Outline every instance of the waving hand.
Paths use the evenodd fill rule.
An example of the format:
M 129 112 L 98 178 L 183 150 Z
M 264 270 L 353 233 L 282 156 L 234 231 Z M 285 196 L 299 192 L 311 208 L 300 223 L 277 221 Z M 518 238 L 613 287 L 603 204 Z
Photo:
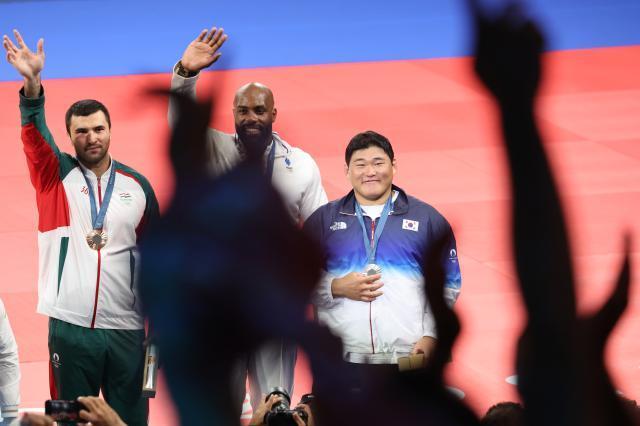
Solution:
M 20 33 L 16 29 L 13 32 L 17 43 L 17 47 L 7 35 L 3 35 L 3 47 L 5 48 L 7 61 L 14 67 L 25 80 L 25 95 L 28 97 L 34 97 L 38 96 L 40 89 L 40 74 L 44 66 L 45 55 L 44 52 L 44 41 L 41 37 L 37 44 L 37 50 L 35 53 L 31 51 L 24 41 Z
M 212 27 L 210 31 L 206 29 L 202 30 L 198 37 L 190 43 L 184 52 L 181 61 L 183 68 L 191 72 L 198 72 L 203 69 L 208 67 L 217 61 L 221 55 L 218 51 L 220 47 L 224 44 L 228 37 L 224 32 L 223 28 Z

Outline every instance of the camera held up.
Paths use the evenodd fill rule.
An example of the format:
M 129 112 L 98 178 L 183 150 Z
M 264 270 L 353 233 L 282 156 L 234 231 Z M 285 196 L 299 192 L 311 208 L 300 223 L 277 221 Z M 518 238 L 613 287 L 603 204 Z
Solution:
M 303 408 L 299 407 L 292 409 L 290 409 L 291 398 L 286 389 L 279 387 L 274 387 L 264 400 L 268 400 L 271 395 L 276 395 L 282 397 L 281 401 L 275 403 L 265 415 L 264 420 L 264 424 L 270 426 L 282 426 L 297 425 L 292 415 L 297 412 L 298 414 L 305 424 L 308 424 L 308 414 Z M 300 404 L 304 404 L 308 405 L 312 402 L 314 398 L 313 394 L 306 394 L 301 397 Z

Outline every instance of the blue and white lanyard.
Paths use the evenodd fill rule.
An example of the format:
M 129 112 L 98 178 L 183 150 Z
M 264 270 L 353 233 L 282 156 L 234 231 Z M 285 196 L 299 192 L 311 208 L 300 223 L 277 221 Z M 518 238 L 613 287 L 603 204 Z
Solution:
M 270 181 L 271 181 L 273 173 L 274 165 L 275 161 L 276 141 L 272 139 L 271 149 L 268 155 L 265 174 L 269 180 Z
M 101 230 L 104 225 L 104 221 L 113 191 L 115 182 L 115 178 L 116 162 L 112 160 L 111 170 L 104 196 L 99 212 L 97 210 L 97 204 L 93 188 L 88 178 L 84 172 L 83 173 L 89 193 L 91 209 L 91 216 L 92 226 L 94 230 Z
M 373 237 L 373 241 L 369 241 L 369 235 L 364 222 L 363 213 L 361 206 L 356 200 L 355 204 L 355 209 L 357 217 L 362 229 L 365 248 L 367 254 L 368 264 L 372 264 L 375 263 L 375 259 L 378 242 L 392 208 L 393 202 L 393 192 L 392 192 L 385 204 L 378 223 L 375 229 L 375 232 Z

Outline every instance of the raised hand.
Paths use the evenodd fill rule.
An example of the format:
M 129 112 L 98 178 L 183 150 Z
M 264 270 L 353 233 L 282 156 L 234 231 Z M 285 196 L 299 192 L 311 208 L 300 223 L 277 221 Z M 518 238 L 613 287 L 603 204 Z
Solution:
M 631 246 L 631 236 L 626 234 L 624 242 L 624 255 L 622 264 L 620 268 L 614 289 L 605 303 L 599 310 L 592 314 L 581 318 L 580 325 L 584 328 L 583 335 L 589 342 L 589 346 L 595 349 L 595 354 L 603 359 L 604 355 L 603 352 L 607 341 L 611 333 L 627 307 L 629 302 L 629 296 L 631 276 L 631 264 L 630 260 Z
M 480 5 L 479 0 L 467 0 L 473 15 L 476 30 L 475 51 L 475 71 L 479 78 L 500 103 L 516 101 L 531 101 L 534 97 L 538 88 L 541 75 L 540 59 L 544 44 L 543 38 L 537 26 L 527 17 L 519 4 L 512 0 L 496 18 L 489 18 Z
M 181 61 L 183 68 L 191 72 L 198 72 L 203 69 L 208 67 L 217 61 L 221 55 L 218 51 L 220 47 L 224 44 L 228 37 L 224 32 L 223 28 L 212 27 L 210 31 L 206 29 L 202 30 L 198 37 L 190 43 L 184 52 Z
M 17 47 L 7 35 L 3 35 L 3 47 L 5 48 L 7 61 L 26 79 L 33 79 L 38 78 L 44 66 L 45 55 L 43 47 L 45 41 L 41 38 L 37 44 L 37 53 L 32 52 L 25 43 L 20 33 L 15 29 L 13 33 L 17 42 Z
M 42 38 L 38 41 L 36 53 L 32 52 L 26 45 L 22 37 L 18 31 L 14 30 L 13 32 L 17 42 L 17 47 L 7 35 L 3 35 L 3 47 L 5 48 L 7 61 L 24 77 L 24 93 L 26 97 L 34 98 L 39 96 L 41 88 L 41 81 L 40 74 L 44 66 L 45 55 L 44 52 L 44 41 Z

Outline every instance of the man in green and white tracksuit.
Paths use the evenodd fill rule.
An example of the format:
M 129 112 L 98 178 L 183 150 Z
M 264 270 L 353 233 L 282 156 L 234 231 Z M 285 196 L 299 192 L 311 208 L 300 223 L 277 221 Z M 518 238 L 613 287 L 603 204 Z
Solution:
M 39 40 L 37 52 L 31 52 L 16 30 L 16 45 L 6 35 L 3 42 L 8 61 L 24 79 L 24 87 L 20 92 L 22 138 L 31 180 L 36 192 L 36 202 L 39 214 L 38 227 L 39 267 L 37 312 L 49 316 L 50 385 L 52 399 L 72 399 L 86 395 L 97 395 L 101 391 L 107 401 L 128 425 L 147 425 L 148 401 L 141 397 L 145 333 L 136 284 L 136 272 L 139 261 L 136 244 L 142 230 L 158 213 L 158 204 L 150 184 L 144 177 L 132 169 L 112 159 L 108 152 L 111 133 L 110 116 L 103 104 L 93 100 L 79 101 L 70 107 L 66 115 L 67 131 L 76 152 L 75 157 L 60 151 L 46 125 L 44 108 L 45 98 L 40 76 L 44 63 L 43 41 Z

